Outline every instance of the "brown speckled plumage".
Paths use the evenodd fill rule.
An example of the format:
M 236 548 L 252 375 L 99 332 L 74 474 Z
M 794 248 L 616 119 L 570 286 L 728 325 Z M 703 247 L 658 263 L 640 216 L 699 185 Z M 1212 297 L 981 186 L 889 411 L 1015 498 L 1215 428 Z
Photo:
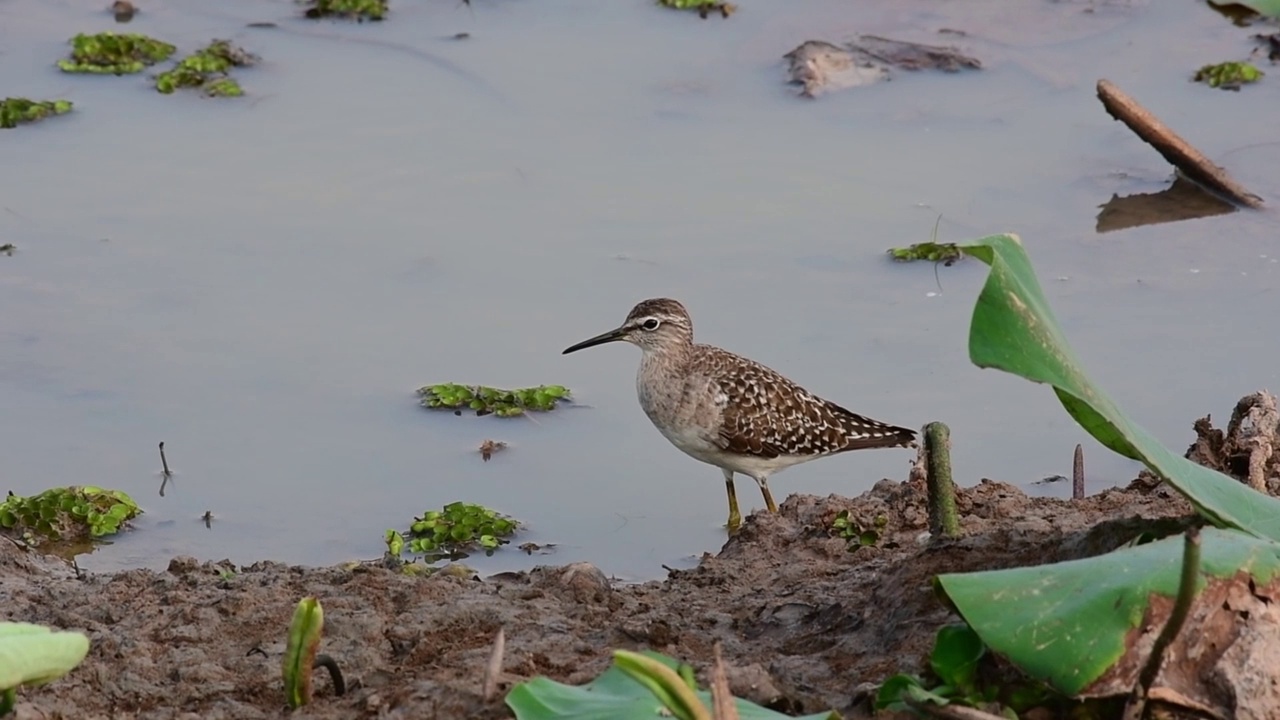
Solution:
M 863 448 L 909 447 L 914 444 L 915 431 L 866 418 L 811 393 L 770 368 L 717 347 L 693 343 L 692 322 L 685 308 L 676 300 L 661 298 L 639 302 L 619 328 L 568 348 L 565 353 L 619 339 L 638 345 L 644 351 L 637 377 L 637 391 L 642 408 L 659 431 L 686 454 L 723 469 L 729 494 L 731 528 L 738 509 L 732 485 L 732 473 L 744 473 L 757 481 L 771 510 L 775 508 L 767 484 L 768 476 L 790 466 L 832 454 Z

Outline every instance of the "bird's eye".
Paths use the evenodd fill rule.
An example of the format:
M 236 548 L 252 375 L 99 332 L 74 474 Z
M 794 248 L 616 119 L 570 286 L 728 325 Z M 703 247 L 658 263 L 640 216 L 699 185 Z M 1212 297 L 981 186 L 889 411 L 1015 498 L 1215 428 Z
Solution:
M 659 326 L 659 320 L 652 318 L 648 318 L 642 325 L 643 329 L 650 331 L 656 330 Z

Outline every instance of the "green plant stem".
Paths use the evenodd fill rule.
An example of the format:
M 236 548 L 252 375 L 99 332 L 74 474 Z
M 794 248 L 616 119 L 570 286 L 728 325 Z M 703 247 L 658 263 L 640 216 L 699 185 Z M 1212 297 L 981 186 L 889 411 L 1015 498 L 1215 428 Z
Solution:
M 16 688 L 9 688 L 0 692 L 0 716 L 4 716 L 12 712 L 16 704 Z
M 1125 720 L 1136 720 L 1144 716 L 1146 700 L 1151 686 L 1155 681 L 1162 666 L 1165 652 L 1180 632 L 1199 590 L 1200 562 L 1200 531 L 1197 526 L 1187 530 L 1184 537 L 1184 551 L 1178 593 L 1168 619 L 1152 646 L 1149 656 L 1140 673 L 1137 684 L 1124 713 Z
M 926 458 L 929 518 L 931 534 L 936 537 L 954 538 L 960 536 L 960 528 L 957 514 L 949 453 L 950 447 L 950 431 L 946 424 L 939 422 L 932 422 L 924 427 L 924 447 Z

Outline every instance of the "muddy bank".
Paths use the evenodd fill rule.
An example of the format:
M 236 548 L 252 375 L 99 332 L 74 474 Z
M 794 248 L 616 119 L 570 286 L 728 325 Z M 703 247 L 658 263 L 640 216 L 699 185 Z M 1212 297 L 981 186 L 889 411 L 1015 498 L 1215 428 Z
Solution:
M 409 577 L 380 567 L 362 566 L 311 569 L 264 562 L 241 568 L 175 557 L 166 572 L 135 570 L 106 575 L 81 574 L 58 561 L 0 541 L 0 604 L 5 618 L 87 631 L 93 644 L 87 660 L 64 680 L 20 694 L 17 718 L 264 718 L 284 715 L 279 666 L 287 624 L 297 599 L 312 594 L 323 602 L 326 623 L 321 650 L 339 659 L 348 677 L 348 693 L 336 698 L 324 672 L 316 673 L 317 697 L 297 718 L 502 718 L 511 716 L 499 699 L 485 704 L 478 695 L 493 636 L 501 626 L 507 638 L 503 688 L 538 673 L 572 683 L 585 682 L 607 666 L 611 648 L 653 648 L 704 666 L 719 639 L 738 694 L 789 713 L 835 707 L 851 718 L 865 715 L 855 689 L 901 670 L 919 670 L 937 627 L 953 617 L 932 595 L 928 578 L 936 573 L 1034 564 L 1104 553 L 1126 542 L 1151 519 L 1186 517 L 1191 508 L 1164 486 L 1137 483 L 1077 502 L 1029 497 L 1012 485 L 987 481 L 959 493 L 966 537 L 931 547 L 919 542 L 928 522 L 922 486 L 884 481 L 858 499 L 794 495 L 777 515 L 755 514 L 717 556 L 706 555 L 697 567 L 640 585 L 613 584 L 588 564 L 487 577 Z M 889 520 L 878 545 L 851 552 L 826 530 L 839 511 L 870 524 L 881 515 Z

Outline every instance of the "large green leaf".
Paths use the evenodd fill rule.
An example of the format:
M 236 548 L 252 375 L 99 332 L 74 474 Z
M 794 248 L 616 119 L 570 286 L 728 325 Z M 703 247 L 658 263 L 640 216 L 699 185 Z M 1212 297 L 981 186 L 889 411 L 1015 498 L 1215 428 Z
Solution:
M 1205 516 L 1216 525 L 1236 527 L 1261 537 L 1280 540 L 1280 500 L 1257 492 L 1239 481 L 1174 454 L 1125 415 L 1102 390 L 1086 376 L 1049 307 L 1024 248 L 1016 235 L 1006 234 L 984 238 L 959 249 L 990 265 L 991 271 L 975 307 L 970 328 L 969 349 L 971 361 L 980 367 L 1000 369 L 1036 382 L 1050 384 L 1069 413 L 1090 434 L 1113 451 L 1140 461 L 1181 493 Z
M 1219 6 L 1240 5 L 1250 9 L 1262 15 L 1270 17 L 1280 17 L 1280 0 L 1223 0 L 1219 2 L 1211 2 L 1211 4 Z
M 90 645 L 87 636 L 80 632 L 53 631 L 47 626 L 16 622 L 0 622 L 0 692 L 25 684 L 38 685 L 61 677 L 79 664 L 87 654 Z
M 1126 651 L 1126 635 L 1141 623 L 1153 593 L 1173 598 L 1178 591 L 1183 553 L 1183 538 L 1178 536 L 1086 559 L 1032 567 L 938 576 L 937 582 L 962 615 L 990 649 L 1004 656 L 1033 678 L 1045 681 L 1064 694 L 1078 695 L 1121 659 Z M 1200 564 L 1202 576 L 1228 578 L 1240 571 L 1249 573 L 1262 586 L 1280 572 L 1280 544 L 1236 531 L 1209 528 L 1203 531 Z
M 626 675 L 617 666 L 612 666 L 592 682 L 582 686 L 563 685 L 544 677 L 537 677 L 514 687 L 506 696 L 506 703 L 515 713 L 517 720 L 650 720 L 670 716 L 651 691 Z M 741 720 L 790 720 L 789 716 L 734 698 Z M 646 650 L 643 655 L 650 656 L 675 670 L 679 663 L 664 655 Z M 839 720 L 840 716 L 834 712 L 804 716 L 801 720 Z M 707 706 L 711 706 L 710 693 L 698 690 L 697 695 Z

